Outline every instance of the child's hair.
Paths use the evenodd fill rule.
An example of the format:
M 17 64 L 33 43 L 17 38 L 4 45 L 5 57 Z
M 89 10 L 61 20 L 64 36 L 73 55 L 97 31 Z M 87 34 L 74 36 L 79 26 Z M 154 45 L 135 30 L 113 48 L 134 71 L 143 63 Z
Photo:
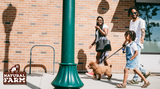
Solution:
M 136 33 L 133 31 L 129 31 L 131 30 L 125 32 L 125 36 L 129 35 L 132 40 L 133 41 L 134 41 L 136 37 Z

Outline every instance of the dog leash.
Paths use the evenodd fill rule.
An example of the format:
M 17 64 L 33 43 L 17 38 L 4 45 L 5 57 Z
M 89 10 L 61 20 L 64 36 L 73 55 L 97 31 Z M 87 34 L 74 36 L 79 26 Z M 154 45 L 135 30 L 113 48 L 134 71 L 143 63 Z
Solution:
M 122 49 L 124 54 L 125 52 L 125 50 L 122 46 L 121 48 L 116 51 L 116 52 L 111 55 L 106 59 L 104 59 L 104 61 L 108 59 L 114 55 L 115 54 Z M 145 66 L 141 64 L 140 64 L 143 68 Z
M 123 53 L 125 53 L 123 47 L 120 48 L 115 52 L 106 59 L 104 59 L 104 61 L 108 59 L 114 55 L 115 54 L 122 49 L 123 51 Z

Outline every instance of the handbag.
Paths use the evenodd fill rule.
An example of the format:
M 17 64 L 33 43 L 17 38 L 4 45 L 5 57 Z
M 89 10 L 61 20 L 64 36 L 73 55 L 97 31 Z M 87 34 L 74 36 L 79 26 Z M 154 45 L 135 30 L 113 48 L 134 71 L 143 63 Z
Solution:
M 111 51 L 111 47 L 110 40 L 106 39 L 99 39 L 96 43 L 96 51 L 99 52 L 107 51 Z

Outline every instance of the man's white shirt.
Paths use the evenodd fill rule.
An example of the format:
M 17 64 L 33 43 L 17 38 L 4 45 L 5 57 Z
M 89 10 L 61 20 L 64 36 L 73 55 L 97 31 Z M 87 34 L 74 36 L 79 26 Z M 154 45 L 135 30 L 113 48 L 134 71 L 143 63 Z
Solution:
M 140 40 L 141 38 L 141 29 L 145 29 L 145 21 L 142 19 L 140 18 L 134 22 L 133 21 L 132 19 L 130 22 L 129 30 L 134 31 L 135 31 L 136 35 L 135 43 L 139 44 L 140 45 L 143 50 L 143 47 L 144 49 L 143 44 L 142 45 Z

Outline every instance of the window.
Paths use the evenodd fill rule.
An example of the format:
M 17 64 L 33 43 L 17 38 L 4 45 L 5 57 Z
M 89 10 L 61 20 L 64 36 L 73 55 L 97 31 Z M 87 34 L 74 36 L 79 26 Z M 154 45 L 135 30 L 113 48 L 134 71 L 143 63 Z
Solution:
M 136 5 L 136 6 L 138 9 L 140 14 L 139 17 L 145 20 L 146 26 L 146 34 L 144 44 L 144 49 L 142 49 L 142 53 L 157 54 L 155 53 L 160 54 L 160 4 L 149 3 L 141 3 L 137 2 Z M 158 2 L 160 3 L 160 1 Z

